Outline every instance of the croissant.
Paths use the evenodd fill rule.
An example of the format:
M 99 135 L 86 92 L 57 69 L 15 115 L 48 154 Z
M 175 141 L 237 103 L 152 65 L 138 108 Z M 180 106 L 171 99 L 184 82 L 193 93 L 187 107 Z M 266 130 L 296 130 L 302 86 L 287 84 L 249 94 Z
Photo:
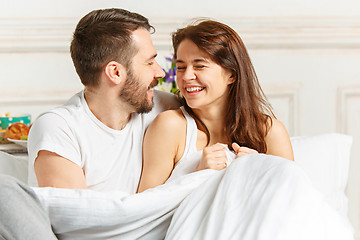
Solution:
M 18 122 L 16 122 L 7 127 L 5 134 L 5 138 L 15 139 L 18 140 L 26 140 L 30 129 L 26 124 Z

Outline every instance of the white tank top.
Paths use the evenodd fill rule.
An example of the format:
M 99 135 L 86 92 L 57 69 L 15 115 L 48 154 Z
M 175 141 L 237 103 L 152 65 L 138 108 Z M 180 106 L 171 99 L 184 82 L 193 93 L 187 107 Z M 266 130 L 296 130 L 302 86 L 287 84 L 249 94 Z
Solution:
M 196 169 L 201 159 L 203 150 L 197 151 L 196 147 L 197 139 L 197 125 L 195 121 L 187 112 L 182 105 L 180 108 L 187 122 L 186 134 L 186 138 L 185 149 L 183 155 L 180 159 L 175 165 L 171 175 L 168 180 L 168 181 L 177 177 L 194 172 Z M 226 145 L 224 145 L 224 149 L 227 157 L 227 165 L 228 167 L 236 156 L 233 152 L 230 151 Z

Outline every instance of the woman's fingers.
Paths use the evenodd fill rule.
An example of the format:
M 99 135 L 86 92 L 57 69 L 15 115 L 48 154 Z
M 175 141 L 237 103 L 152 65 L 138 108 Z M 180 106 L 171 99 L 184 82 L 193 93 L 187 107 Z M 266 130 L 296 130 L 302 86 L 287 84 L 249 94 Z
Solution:
M 237 154 L 240 150 L 240 148 L 239 143 L 238 145 L 235 141 L 233 144 L 232 142 L 232 147 Z
M 204 148 L 202 158 L 198 166 L 197 170 L 206 169 L 212 169 L 219 170 L 223 169 L 227 167 L 226 161 L 227 159 L 226 154 L 224 149 L 224 145 L 218 143 L 211 146 Z M 232 142 L 232 147 L 236 153 L 238 158 L 245 155 L 255 153 L 259 153 L 254 149 L 242 146 L 234 142 L 233 144 Z
M 226 167 L 226 161 L 227 159 L 226 154 L 224 150 L 224 146 L 220 144 L 214 144 L 214 145 L 204 148 L 202 158 L 198 166 L 197 170 L 206 169 L 211 169 L 220 170 Z
M 222 169 L 227 167 L 227 164 L 225 160 L 225 162 L 221 161 L 222 162 L 218 162 L 217 165 L 218 166 Z
M 240 151 L 246 153 L 259 153 L 255 150 L 247 147 L 240 147 Z
M 234 150 L 237 154 L 237 157 L 243 156 L 247 154 L 258 153 L 258 151 L 257 150 L 246 147 L 241 146 L 234 142 L 232 145 L 232 146 Z
M 205 148 L 204 151 L 207 150 L 211 151 L 215 151 L 224 150 L 224 146 L 222 144 L 218 143 L 217 143 L 213 145 Z
M 220 144 L 214 144 L 213 146 L 207 147 L 203 150 L 203 154 L 206 155 L 212 156 L 212 158 L 226 158 L 226 154 L 224 150 L 224 146 Z

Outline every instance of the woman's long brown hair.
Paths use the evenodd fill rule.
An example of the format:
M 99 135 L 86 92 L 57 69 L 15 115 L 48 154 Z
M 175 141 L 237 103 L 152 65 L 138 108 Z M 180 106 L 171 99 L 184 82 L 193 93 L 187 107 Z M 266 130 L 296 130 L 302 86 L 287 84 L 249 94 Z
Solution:
M 241 146 L 245 146 L 256 150 L 261 153 L 266 153 L 267 149 L 265 138 L 272 124 L 273 113 L 270 105 L 267 101 L 258 81 L 255 71 L 245 47 L 239 35 L 233 29 L 226 25 L 216 21 L 208 20 L 203 20 L 194 25 L 190 25 L 184 28 L 178 30 L 172 34 L 172 39 L 174 50 L 174 57 L 176 60 L 177 54 L 177 50 L 181 42 L 186 39 L 193 41 L 200 49 L 209 55 L 211 59 L 225 69 L 231 72 L 235 80 L 229 87 L 229 93 L 227 109 L 225 119 L 225 131 L 231 142 L 236 142 Z M 210 134 L 206 126 L 195 114 L 184 100 L 185 108 L 189 113 L 205 130 L 209 145 L 210 139 Z

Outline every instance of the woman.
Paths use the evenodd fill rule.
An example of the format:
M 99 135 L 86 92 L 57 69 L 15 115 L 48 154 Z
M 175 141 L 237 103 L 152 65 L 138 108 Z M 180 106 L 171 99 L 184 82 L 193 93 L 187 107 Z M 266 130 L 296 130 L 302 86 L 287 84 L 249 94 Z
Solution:
M 183 174 L 196 170 L 209 169 L 221 170 L 227 167 L 226 146 L 232 148 L 239 157 L 245 154 L 254 153 L 263 153 L 274 155 L 293 160 L 293 152 L 288 134 L 283 124 L 274 117 L 270 106 L 265 99 L 246 49 L 241 39 L 235 31 L 226 25 L 215 21 L 205 20 L 178 30 L 172 36 L 177 72 L 177 84 L 184 98 L 184 108 L 177 110 L 167 111 L 159 115 L 149 127 L 144 137 L 143 152 L 143 170 L 138 190 L 139 192 L 163 184 L 170 176 L 175 166 L 184 165 L 193 165 L 193 167 L 184 167 Z

